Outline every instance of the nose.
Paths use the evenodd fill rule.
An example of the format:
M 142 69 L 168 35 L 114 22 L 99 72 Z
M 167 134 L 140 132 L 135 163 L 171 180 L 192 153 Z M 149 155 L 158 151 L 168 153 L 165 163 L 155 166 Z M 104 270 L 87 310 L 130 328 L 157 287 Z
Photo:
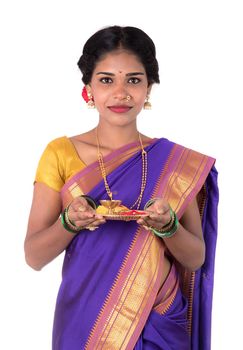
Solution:
M 126 99 L 126 98 L 128 94 L 127 90 L 124 84 L 120 83 L 122 84 L 119 84 L 115 87 L 113 95 L 115 99 L 119 100 L 123 100 Z

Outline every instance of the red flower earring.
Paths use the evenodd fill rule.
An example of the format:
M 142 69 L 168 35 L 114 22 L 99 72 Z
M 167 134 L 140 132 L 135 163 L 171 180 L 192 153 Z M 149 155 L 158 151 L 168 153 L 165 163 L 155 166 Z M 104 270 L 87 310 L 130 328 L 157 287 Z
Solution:
M 82 92 L 82 96 L 83 98 L 87 104 L 88 108 L 95 108 L 95 105 L 93 97 L 90 91 L 87 91 L 86 85 L 85 87 L 84 85 Z

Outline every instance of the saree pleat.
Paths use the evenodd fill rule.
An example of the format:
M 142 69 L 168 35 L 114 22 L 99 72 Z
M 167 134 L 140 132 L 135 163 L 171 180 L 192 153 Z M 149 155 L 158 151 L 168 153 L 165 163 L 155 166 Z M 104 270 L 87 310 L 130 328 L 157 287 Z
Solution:
M 178 274 L 173 266 L 167 279 L 161 288 L 161 282 L 163 271 L 165 247 L 163 241 L 146 230 L 135 222 L 109 221 L 94 231 L 82 230 L 73 240 L 66 251 L 63 267 L 63 278 L 57 300 L 53 331 L 53 350 L 112 349 L 190 349 L 189 342 L 192 342 L 192 349 L 196 350 L 194 333 L 190 336 L 188 329 L 208 332 L 210 326 L 206 325 L 211 316 L 204 316 L 203 320 L 195 314 L 188 318 L 189 290 L 190 273 Z M 142 208 L 151 197 L 164 196 L 181 218 L 187 205 L 200 191 L 215 160 L 163 139 L 154 141 L 145 148 L 148 154 L 148 177 L 142 203 Z M 124 205 L 131 207 L 140 192 L 142 171 L 141 164 L 141 154 L 138 144 L 130 144 L 105 157 L 105 164 L 108 175 L 108 182 L 112 191 L 117 199 L 121 199 Z M 85 193 L 98 200 L 108 198 L 97 161 L 77 174 L 63 186 L 62 193 L 63 208 L 75 197 Z M 213 264 L 212 256 L 207 257 L 211 262 L 206 274 L 198 271 L 193 288 L 195 292 L 190 302 L 194 309 L 205 308 L 203 315 L 211 314 L 209 305 L 212 297 L 212 284 L 205 286 L 205 292 L 210 293 L 208 303 L 200 305 L 201 291 L 201 279 L 212 272 Z M 207 218 L 212 209 L 209 198 L 205 204 L 203 220 L 206 232 L 209 238 Z M 210 245 L 215 246 L 215 240 L 207 239 Z M 207 345 L 199 349 L 208 350 Z M 177 334 L 175 342 L 173 333 Z M 211 194 L 208 187 L 207 194 Z M 206 260 L 205 267 L 209 266 Z
M 211 314 L 213 295 L 214 269 L 214 261 L 217 235 L 216 235 L 218 223 L 217 220 L 217 209 L 219 196 L 217 184 L 217 172 L 214 166 L 206 179 L 206 195 L 204 209 L 202 216 L 202 225 L 204 234 L 204 238 L 206 246 L 206 258 L 202 268 L 195 273 L 195 282 L 193 304 L 192 327 L 192 350 L 211 350 Z
M 179 285 L 179 276 L 173 263 L 169 274 L 163 285 L 158 293 L 155 303 L 144 328 L 138 340 L 134 349 L 137 350 L 147 350 L 156 349 L 171 350 L 175 349 L 188 350 L 190 349 L 190 337 L 188 331 L 187 306 L 188 306 L 186 298 L 182 294 Z

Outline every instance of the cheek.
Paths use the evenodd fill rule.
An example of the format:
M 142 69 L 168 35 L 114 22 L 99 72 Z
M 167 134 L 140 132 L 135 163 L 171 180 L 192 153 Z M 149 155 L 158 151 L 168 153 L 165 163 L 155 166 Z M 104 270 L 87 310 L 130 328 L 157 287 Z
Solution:
M 143 105 L 145 101 L 146 97 L 146 95 L 142 94 L 139 96 L 138 95 L 137 102 L 139 105 Z
M 96 91 L 93 95 L 94 100 L 97 105 L 101 105 L 105 103 L 106 99 L 106 94 L 104 92 L 100 91 Z
M 103 102 L 107 99 L 108 93 L 108 89 L 104 89 L 104 87 L 96 86 L 95 86 L 93 90 L 93 95 L 94 99 L 98 102 L 99 100 L 99 103 Z
M 135 97 L 133 98 L 139 103 L 141 103 L 145 101 L 147 94 L 147 89 L 144 87 L 140 87 L 142 88 L 132 91 L 131 90 L 131 95 Z

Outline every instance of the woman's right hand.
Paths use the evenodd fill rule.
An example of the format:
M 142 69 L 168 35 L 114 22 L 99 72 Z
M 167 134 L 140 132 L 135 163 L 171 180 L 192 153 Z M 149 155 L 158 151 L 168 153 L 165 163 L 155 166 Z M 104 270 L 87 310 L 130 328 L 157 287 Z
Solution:
M 40 270 L 44 266 L 64 251 L 71 242 L 74 237 L 74 235 L 67 231 L 63 226 L 60 219 L 60 214 L 62 210 L 62 202 L 60 193 L 52 189 L 43 183 L 37 182 L 34 187 L 34 193 L 25 242 L 25 254 L 27 263 L 36 270 Z M 93 209 L 83 197 L 80 197 L 73 200 L 70 204 L 68 215 L 70 219 L 75 225 L 83 227 L 96 227 L 105 222 L 104 218 Z
M 96 211 L 88 204 L 87 200 L 83 197 L 77 197 L 72 201 L 68 207 L 68 212 L 67 210 L 68 217 L 73 224 L 78 227 L 86 228 L 90 230 L 94 230 L 95 229 L 100 225 L 105 223 L 106 221 L 101 214 L 96 213 Z

